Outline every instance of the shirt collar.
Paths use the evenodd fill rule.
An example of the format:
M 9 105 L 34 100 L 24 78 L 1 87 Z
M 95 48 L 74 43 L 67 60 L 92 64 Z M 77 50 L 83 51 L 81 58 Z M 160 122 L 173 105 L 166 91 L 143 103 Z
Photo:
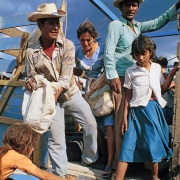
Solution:
M 33 47 L 34 51 L 34 52 L 38 52 L 43 49 L 42 48 L 42 47 L 40 43 L 40 37 L 38 40 L 30 45 L 30 47 Z M 64 44 L 63 38 L 59 36 L 58 35 L 56 42 L 56 46 L 58 47 Z
M 132 69 L 137 69 L 138 68 L 143 69 L 145 68 L 138 65 L 137 64 L 136 62 L 135 64 L 134 64 L 129 68 Z M 153 67 L 156 63 L 153 63 L 151 60 L 150 62 Z
M 125 25 L 127 25 L 129 22 L 122 16 L 120 16 L 119 20 Z M 136 26 L 137 26 L 137 21 L 133 20 L 133 25 Z

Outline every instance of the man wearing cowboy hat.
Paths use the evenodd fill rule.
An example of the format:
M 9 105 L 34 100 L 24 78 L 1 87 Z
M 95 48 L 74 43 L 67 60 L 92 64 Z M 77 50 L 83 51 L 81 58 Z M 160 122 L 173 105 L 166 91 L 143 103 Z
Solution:
M 30 90 L 34 90 L 36 89 L 34 76 L 38 74 L 42 75 L 49 81 L 53 83 L 55 92 L 56 110 L 56 114 L 52 121 L 50 128 L 50 135 L 48 141 L 48 149 L 52 165 L 53 173 L 58 175 L 62 177 L 66 175 L 68 162 L 67 159 L 66 150 L 64 116 L 64 109 L 68 110 L 72 116 L 76 119 L 83 129 L 84 148 L 82 152 L 82 161 L 87 164 L 92 164 L 96 161 L 98 157 L 97 150 L 97 125 L 94 117 L 88 104 L 81 95 L 75 81 L 73 74 L 73 69 L 75 61 L 75 47 L 73 43 L 69 40 L 65 38 L 59 36 L 60 25 L 59 18 L 60 18 L 66 15 L 66 12 L 57 9 L 54 3 L 44 4 L 38 6 L 37 12 L 30 13 L 27 19 L 32 22 L 36 22 L 41 32 L 40 38 L 35 42 L 30 44 L 26 51 L 26 60 L 27 82 L 26 86 Z
M 116 138 L 115 136 L 116 142 L 116 162 L 117 162 L 119 154 L 121 143 L 121 135 L 120 131 L 123 115 L 124 100 L 125 90 L 123 87 L 124 78 L 126 69 L 131 66 L 135 62 L 131 55 L 131 45 L 134 39 L 142 33 L 153 31 L 161 28 L 171 21 L 175 20 L 177 16 L 177 11 L 180 6 L 180 1 L 179 1 L 163 14 L 157 18 L 153 20 L 144 22 L 138 22 L 134 20 L 136 15 L 139 10 L 139 5 L 145 0 L 114 0 L 114 6 L 120 10 L 122 14 L 119 19 L 111 22 L 108 27 L 106 38 L 104 60 L 105 66 L 107 79 L 111 80 L 110 81 L 111 88 L 113 91 L 113 95 L 115 110 L 115 128 Z

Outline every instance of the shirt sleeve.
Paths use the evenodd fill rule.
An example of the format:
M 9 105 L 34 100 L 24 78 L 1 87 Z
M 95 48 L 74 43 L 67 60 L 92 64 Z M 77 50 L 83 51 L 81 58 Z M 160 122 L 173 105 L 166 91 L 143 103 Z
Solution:
M 73 77 L 73 69 L 75 65 L 75 46 L 72 41 L 68 40 L 65 40 L 64 49 L 64 57 L 63 55 L 61 70 L 58 82 L 60 86 L 64 88 L 64 89 L 68 89 L 70 85 L 71 81 L 71 80 Z
M 80 47 L 77 47 L 75 53 L 75 67 L 78 69 L 80 69 L 80 65 L 78 64 L 80 64 L 78 60 L 78 56 L 80 49 Z
M 174 4 L 172 7 L 167 10 L 167 11 L 157 18 L 153 20 L 142 22 L 140 24 L 141 29 L 140 27 L 140 29 L 142 33 L 145 32 L 155 31 L 156 30 L 161 28 L 166 25 L 169 21 L 173 21 L 177 19 L 177 10 Z
M 163 85 L 166 80 L 165 79 L 161 70 L 160 83 L 160 85 Z
M 25 65 L 27 76 L 27 78 L 34 77 L 35 77 L 36 74 L 37 76 L 37 73 L 33 64 L 33 53 L 31 53 L 31 48 L 29 48 L 26 50 L 25 61 Z
M 127 69 L 125 73 L 125 77 L 124 84 L 123 86 L 128 89 L 132 89 L 132 85 L 131 76 L 129 70 Z
M 117 78 L 119 77 L 117 72 L 116 69 L 116 64 L 115 53 L 116 47 L 118 43 L 118 41 L 120 37 L 121 32 L 120 34 L 121 29 L 119 25 L 120 22 L 118 21 L 114 21 L 110 23 L 107 30 L 105 46 L 104 53 L 104 62 L 106 73 L 107 79 L 112 79 Z
M 33 173 L 36 169 L 38 167 L 34 164 L 32 162 L 29 158 L 23 155 L 20 156 L 22 157 L 18 159 L 15 164 L 16 168 L 28 174 L 34 175 L 33 174 Z

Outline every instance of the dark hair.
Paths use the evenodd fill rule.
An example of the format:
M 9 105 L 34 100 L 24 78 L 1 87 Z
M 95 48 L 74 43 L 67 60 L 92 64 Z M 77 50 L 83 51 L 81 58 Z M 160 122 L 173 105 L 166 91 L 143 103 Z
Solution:
M 126 0 L 122 1 L 119 3 L 119 9 L 121 10 L 122 7 Z M 139 0 L 134 0 L 132 1 L 136 1 L 138 4 L 139 7 Z
M 166 68 L 168 64 L 168 61 L 166 57 L 160 56 L 162 57 L 160 57 L 156 59 L 156 63 L 160 64 L 162 67 Z
M 95 40 L 97 38 L 98 34 L 93 24 L 89 21 L 85 21 L 84 23 L 80 24 L 77 30 L 77 38 L 79 39 L 81 35 L 82 34 L 88 32 Z
M 152 40 L 152 39 L 146 36 L 141 35 L 135 39 L 132 44 L 132 48 L 131 50 L 133 58 L 135 59 L 134 54 L 142 53 L 142 54 L 147 50 L 149 50 L 150 54 L 151 54 L 150 59 L 154 61 L 155 57 L 156 45 Z
M 37 134 L 29 125 L 22 123 L 17 123 L 9 127 L 5 133 L 3 140 L 3 142 L 4 146 L 1 146 L 0 149 L 0 171 L 1 169 L 1 158 L 10 150 L 14 150 L 17 152 L 26 156 L 28 155 L 31 149 L 34 145 L 35 142 L 37 138 Z

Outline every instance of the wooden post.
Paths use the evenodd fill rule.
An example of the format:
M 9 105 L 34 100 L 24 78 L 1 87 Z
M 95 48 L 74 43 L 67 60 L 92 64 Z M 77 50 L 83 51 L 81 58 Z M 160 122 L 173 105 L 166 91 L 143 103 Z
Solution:
M 172 144 L 173 154 L 174 154 L 170 164 L 170 179 L 175 180 L 180 180 L 180 72 L 179 70 L 176 74 L 175 90 L 174 105 L 174 110 L 175 114 L 173 119 L 172 132 Z M 177 45 L 177 54 L 178 60 L 180 57 L 180 42 L 178 42 Z M 178 13 L 178 30 L 180 33 L 180 13 Z

